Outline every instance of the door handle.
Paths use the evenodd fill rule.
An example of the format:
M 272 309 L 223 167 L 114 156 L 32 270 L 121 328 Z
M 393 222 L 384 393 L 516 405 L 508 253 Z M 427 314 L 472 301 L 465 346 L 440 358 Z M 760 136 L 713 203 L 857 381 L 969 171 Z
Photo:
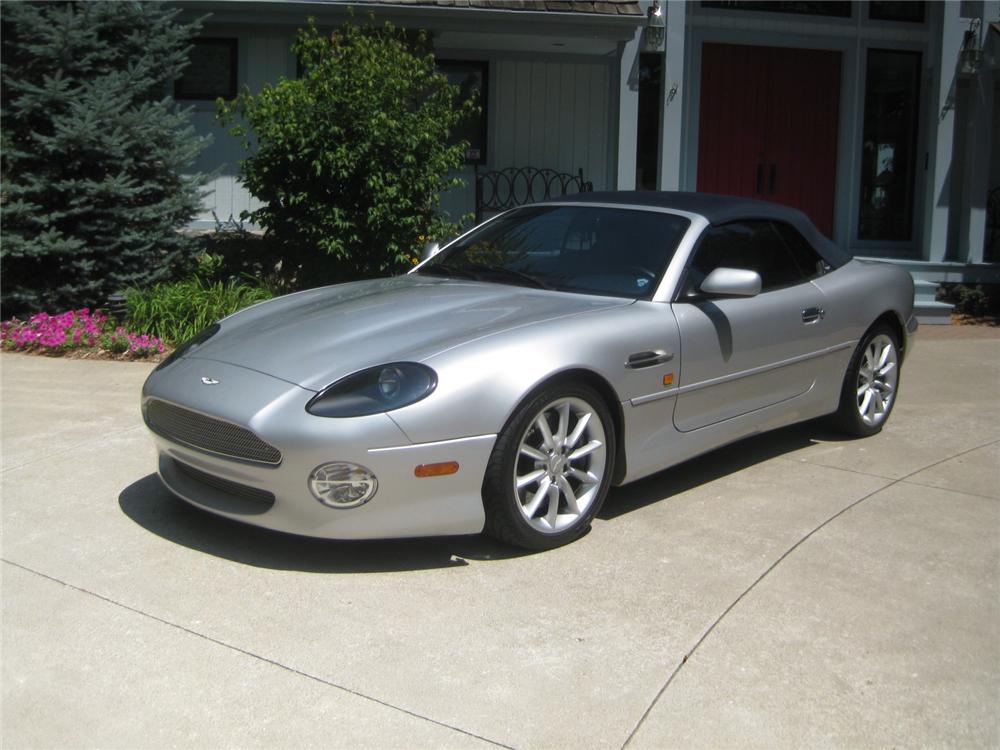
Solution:
M 764 168 L 763 164 L 758 164 L 756 168 L 756 193 L 763 193 L 763 172 Z
M 816 307 L 813 307 L 802 310 L 802 320 L 804 324 L 809 324 L 814 323 L 825 317 L 825 310 Z
M 639 352 L 629 355 L 624 367 L 631 369 L 639 369 L 653 366 L 667 362 L 673 359 L 674 354 L 661 350 L 653 350 Z
M 769 193 L 774 194 L 776 182 L 776 164 L 772 163 L 770 166 L 769 181 Z

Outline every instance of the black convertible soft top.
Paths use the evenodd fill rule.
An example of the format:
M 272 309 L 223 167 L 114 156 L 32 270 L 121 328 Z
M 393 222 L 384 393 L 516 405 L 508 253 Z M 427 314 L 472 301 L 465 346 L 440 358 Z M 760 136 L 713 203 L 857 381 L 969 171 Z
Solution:
M 739 197 L 691 192 L 643 191 L 610 191 L 581 193 L 555 198 L 545 202 L 597 203 L 645 206 L 683 211 L 700 215 L 715 226 L 737 220 L 756 219 L 771 219 L 788 223 L 797 229 L 802 235 L 832 267 L 839 267 L 851 260 L 851 255 L 819 232 L 808 217 L 800 210 L 779 204 Z

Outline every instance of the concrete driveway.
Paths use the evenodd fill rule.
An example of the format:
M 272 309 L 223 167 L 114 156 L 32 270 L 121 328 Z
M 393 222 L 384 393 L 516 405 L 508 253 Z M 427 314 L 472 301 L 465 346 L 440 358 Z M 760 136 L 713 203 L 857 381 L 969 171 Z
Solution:
M 590 535 L 565 549 L 525 555 L 480 538 L 354 543 L 323 542 L 265 532 L 212 517 L 171 498 L 152 473 L 155 459 L 136 406 L 148 365 L 2 355 L 2 743 L 5 748 L 126 747 L 475 747 L 554 748 L 999 746 L 1000 730 L 1000 338 L 937 340 L 927 337 L 906 364 L 895 418 L 880 436 L 845 442 L 815 423 L 748 440 L 612 493 Z

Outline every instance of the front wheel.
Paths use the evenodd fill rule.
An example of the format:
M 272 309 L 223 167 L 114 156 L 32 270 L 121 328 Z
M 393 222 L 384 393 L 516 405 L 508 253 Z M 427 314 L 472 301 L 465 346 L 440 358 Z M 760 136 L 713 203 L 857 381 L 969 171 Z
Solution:
M 862 340 L 851 359 L 842 388 L 840 403 L 836 417 L 841 428 L 850 435 L 864 437 L 878 433 L 887 421 L 895 403 L 899 382 L 899 342 L 894 332 L 888 326 L 880 324 L 872 328 Z
M 487 533 L 507 543 L 531 549 L 549 549 L 568 543 L 585 533 L 607 494 L 614 466 L 614 426 L 605 403 L 593 389 L 582 384 L 552 386 L 520 406 L 498 437 L 486 473 L 483 489 Z

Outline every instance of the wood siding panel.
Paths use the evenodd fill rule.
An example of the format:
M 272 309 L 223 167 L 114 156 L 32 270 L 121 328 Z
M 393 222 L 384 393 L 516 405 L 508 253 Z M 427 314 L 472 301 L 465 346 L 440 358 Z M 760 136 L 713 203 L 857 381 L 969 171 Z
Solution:
M 499 60 L 494 62 L 496 95 L 489 125 L 493 129 L 492 150 L 487 167 L 491 169 L 529 166 L 573 173 L 582 168 L 587 179 L 594 181 L 596 189 L 608 187 L 608 145 L 609 69 L 606 63 L 567 63 L 548 61 L 534 62 Z
M 218 171 L 218 176 L 207 184 L 208 193 L 203 201 L 197 220 L 210 222 L 214 220 L 213 213 L 221 221 L 238 220 L 242 211 L 255 209 L 259 205 L 238 180 L 239 162 L 247 155 L 239 140 L 229 134 L 216 122 L 214 104 L 198 102 L 192 116 L 192 123 L 198 135 L 212 135 L 213 141 L 201 154 L 193 166 L 196 171 L 207 172 Z M 266 83 L 275 83 L 283 76 L 294 76 L 294 58 L 290 52 L 292 37 L 279 35 L 257 36 L 244 36 L 239 37 L 238 80 L 239 86 L 248 85 L 252 91 L 258 91 Z
M 560 67 L 560 80 L 558 116 L 558 139 L 559 143 L 558 154 L 558 165 L 572 165 L 575 145 L 575 134 L 573 110 L 573 103 L 577 66 L 563 63 Z
M 562 62 L 556 59 L 536 61 L 503 58 L 490 60 L 490 97 L 488 117 L 488 164 L 479 169 L 530 166 L 575 174 L 580 168 L 597 190 L 609 188 L 609 148 L 610 66 L 606 60 Z M 238 181 L 238 163 L 245 155 L 240 143 L 215 122 L 213 105 L 201 105 L 193 117 L 197 133 L 211 133 L 214 140 L 195 165 L 201 171 L 219 170 L 198 218 L 211 222 L 213 210 L 221 220 L 238 217 L 241 211 L 256 208 L 256 203 Z M 294 77 L 294 58 L 289 51 L 292 38 L 278 35 L 241 36 L 239 83 L 257 92 L 265 83 L 277 83 L 282 76 Z M 442 207 L 454 220 L 474 210 L 474 175 L 471 165 L 458 171 L 467 184 L 442 195 Z

